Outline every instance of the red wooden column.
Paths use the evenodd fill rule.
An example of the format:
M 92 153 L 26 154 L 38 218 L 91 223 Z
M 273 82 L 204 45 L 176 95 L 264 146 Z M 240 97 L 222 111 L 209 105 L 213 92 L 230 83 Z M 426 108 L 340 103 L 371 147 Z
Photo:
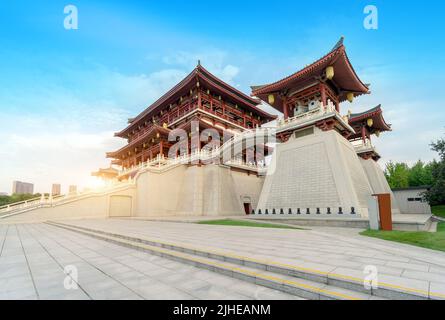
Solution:
M 320 83 L 320 90 L 322 102 L 325 107 L 327 105 L 326 90 L 325 85 L 322 83 Z
M 289 115 L 288 114 L 288 109 L 287 100 L 285 97 L 283 100 L 283 109 L 284 119 L 287 119 Z
M 361 134 L 364 145 L 366 142 L 366 130 L 364 124 L 361 129 Z
M 202 105 L 201 94 L 201 90 L 198 89 L 198 109 L 201 109 Z

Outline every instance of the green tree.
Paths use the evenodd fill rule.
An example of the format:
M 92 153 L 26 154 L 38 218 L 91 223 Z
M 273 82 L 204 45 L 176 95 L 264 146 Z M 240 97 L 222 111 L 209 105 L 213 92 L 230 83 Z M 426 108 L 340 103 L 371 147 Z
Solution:
M 432 179 L 431 188 L 424 195 L 425 200 L 431 205 L 436 205 L 445 204 L 445 139 L 441 139 L 431 144 L 431 149 L 439 153 L 440 161 L 434 160 L 431 164 L 431 171 Z
M 395 163 L 391 161 L 390 162 L 386 164 L 386 169 L 384 173 L 391 188 L 401 188 L 408 187 L 409 185 L 409 168 L 407 164 L 403 163 Z
M 430 164 L 426 164 L 426 165 L 420 160 L 418 160 L 413 166 L 409 168 L 408 173 L 408 185 L 411 186 L 420 186 L 431 185 L 432 183 L 432 168 Z
M 31 199 L 37 198 L 41 196 L 42 195 L 38 193 L 36 194 L 17 194 L 0 196 L 0 206 L 2 206 L 18 202 L 25 201 Z

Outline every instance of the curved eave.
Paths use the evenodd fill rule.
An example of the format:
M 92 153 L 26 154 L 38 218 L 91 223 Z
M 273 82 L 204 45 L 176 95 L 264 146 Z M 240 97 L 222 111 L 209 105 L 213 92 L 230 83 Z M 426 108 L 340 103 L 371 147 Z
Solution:
M 100 168 L 98 171 L 94 172 L 91 173 L 92 176 L 101 177 L 106 177 L 106 176 L 110 177 L 114 177 L 118 175 L 118 170 L 114 169 L 115 168 L 110 168 L 104 169 Z
M 176 93 L 182 89 L 193 80 L 197 71 L 196 67 L 192 72 L 157 100 L 143 111 L 136 117 L 132 119 L 132 121 L 126 128 L 119 132 L 115 133 L 115 136 L 119 137 L 123 137 L 143 118 L 150 115 L 150 113 L 154 112 L 158 107 L 167 102 L 169 98 L 170 98 Z
M 334 66 L 334 78 L 331 80 L 336 83 L 343 93 L 340 97 L 342 102 L 345 98 L 346 92 L 353 92 L 355 96 L 360 96 L 358 95 L 369 93 L 368 85 L 364 84 L 360 79 L 354 69 L 346 53 L 345 46 L 342 44 L 337 46 L 330 52 L 318 60 L 293 74 L 273 83 L 260 86 L 252 86 L 252 96 L 256 96 L 264 100 L 267 95 L 276 93 L 289 88 L 292 86 L 313 76 L 321 76 L 327 66 Z
M 278 116 L 272 115 L 261 109 L 258 106 L 260 102 L 258 99 L 249 96 L 240 91 L 224 82 L 209 72 L 201 66 L 199 67 L 203 74 L 205 74 L 206 78 L 200 78 L 203 80 L 211 87 L 218 90 L 222 93 L 228 95 L 237 100 L 244 103 L 250 110 L 258 114 L 264 118 L 273 120 Z
M 187 94 L 189 87 L 194 87 L 197 81 L 209 84 L 209 87 L 213 88 L 221 93 L 221 94 L 229 96 L 234 100 L 265 118 L 272 120 L 276 118 L 276 116 L 270 114 L 257 107 L 259 101 L 245 94 L 216 77 L 199 64 L 194 70 L 181 81 L 136 117 L 131 119 L 131 123 L 126 128 L 119 132 L 115 133 L 115 136 L 120 137 L 125 137 L 126 134 L 139 123 L 139 121 L 145 117 L 149 117 L 152 113 L 156 113 L 158 109 L 170 103 L 180 94 Z M 179 92 L 183 89 L 183 93 Z
M 151 135 L 157 133 L 161 133 L 165 135 L 168 135 L 171 130 L 158 125 L 154 125 L 150 130 L 146 132 L 141 136 L 132 141 L 120 149 L 116 151 L 112 152 L 107 152 L 106 155 L 107 158 L 113 158 L 117 159 L 122 153 L 128 151 L 128 149 L 132 148 L 139 144 L 143 143 L 143 140 L 151 137 Z
M 359 126 L 368 119 L 373 119 L 373 124 L 372 128 L 376 130 L 382 131 L 392 131 L 391 125 L 386 122 L 383 116 L 383 112 L 380 105 L 377 106 L 364 112 L 355 114 L 351 114 L 349 121 L 350 126 Z

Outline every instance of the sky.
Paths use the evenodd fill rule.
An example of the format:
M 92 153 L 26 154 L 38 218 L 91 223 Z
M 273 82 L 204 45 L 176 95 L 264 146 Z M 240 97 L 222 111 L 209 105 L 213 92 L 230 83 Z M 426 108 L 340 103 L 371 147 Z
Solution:
M 279 1 L 179 1 L 112 1 L 77 0 L 67 1 L 52 0 L 30 1 L 0 1 L 0 192 L 11 192 L 13 180 L 33 182 L 36 192 L 49 192 L 52 183 L 61 183 L 63 192 L 71 185 L 86 187 L 94 183 L 90 172 L 110 164 L 104 153 L 118 149 L 126 142 L 112 135 L 126 126 L 128 118 L 136 116 L 192 70 L 199 59 L 205 68 L 245 93 L 250 94 L 250 85 L 269 83 L 295 72 L 326 54 L 343 35 L 347 53 L 359 77 L 366 83 L 371 83 L 372 94 L 358 98 L 351 105 L 347 102 L 341 105 L 342 112 L 359 112 L 381 104 L 387 121 L 392 124 L 393 131 L 382 135 L 373 141 L 382 156 L 380 163 L 382 167 L 390 160 L 412 163 L 418 160 L 429 161 L 436 157 L 429 147 L 430 142 L 445 136 L 445 114 L 440 96 L 445 78 L 445 48 L 443 19 L 444 1 L 363 1 L 359 0 Z M 64 7 L 71 4 L 78 9 L 78 30 L 64 29 Z M 378 28 L 374 30 L 364 28 L 364 7 L 374 5 L 378 10 Z

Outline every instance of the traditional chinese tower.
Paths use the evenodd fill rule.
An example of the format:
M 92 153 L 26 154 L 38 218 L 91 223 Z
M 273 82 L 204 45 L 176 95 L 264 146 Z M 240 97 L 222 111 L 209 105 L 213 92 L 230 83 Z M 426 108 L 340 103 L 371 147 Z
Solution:
M 252 95 L 262 99 L 284 114 L 284 119 L 278 121 L 277 136 L 282 143 L 277 146 L 263 187 L 258 206 L 262 210 L 280 210 L 307 213 L 325 215 L 337 213 L 358 217 L 366 217 L 368 197 L 374 192 L 354 147 L 348 139 L 358 133 L 350 124 L 348 117 L 340 115 L 340 104 L 347 100 L 351 102 L 358 96 L 370 93 L 368 86 L 359 79 L 348 58 L 342 38 L 328 54 L 297 72 L 285 78 L 270 84 L 252 87 Z
M 381 133 L 388 131 L 392 131 L 391 125 L 386 122 L 383 116 L 381 105 L 377 106 L 364 112 L 351 114 L 349 116 L 349 124 L 352 126 L 356 133 L 349 136 L 349 140 L 354 146 L 359 157 L 370 184 L 374 193 L 390 193 L 391 195 L 392 213 L 400 213 L 396 200 L 388 183 L 381 168 L 377 162 L 380 158 L 380 155 L 372 143 L 372 137 L 374 136 L 379 137 Z

